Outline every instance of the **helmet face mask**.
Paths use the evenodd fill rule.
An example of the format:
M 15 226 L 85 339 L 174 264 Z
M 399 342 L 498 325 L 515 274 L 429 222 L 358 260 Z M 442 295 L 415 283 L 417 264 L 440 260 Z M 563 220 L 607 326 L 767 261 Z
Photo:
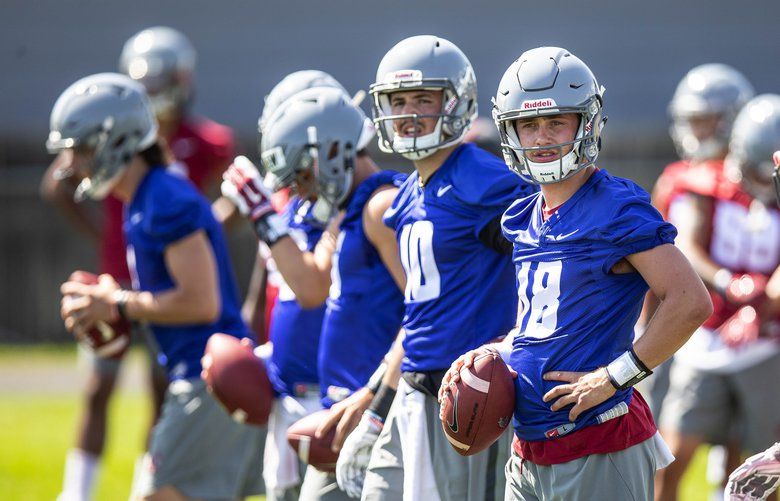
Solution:
M 151 111 L 151 107 L 143 87 L 124 75 L 103 73 L 81 79 L 66 89 L 58 99 L 52 111 L 47 149 L 53 153 L 70 149 L 80 164 L 79 175 L 84 176 L 75 193 L 75 197 L 78 202 L 87 197 L 99 200 L 109 193 L 135 154 L 151 146 L 157 140 L 157 123 Z
M 375 83 L 370 86 L 374 122 L 379 134 L 379 148 L 385 153 L 397 153 L 411 160 L 419 160 L 429 156 L 438 150 L 461 142 L 471 124 L 477 118 L 476 79 L 471 64 L 462 52 L 449 41 L 431 36 L 416 36 L 401 41 L 386 54 L 379 66 Z M 441 91 L 441 107 L 435 114 L 394 114 L 391 103 L 393 93 L 404 91 Z M 396 132 L 396 123 L 403 120 L 412 120 L 415 128 L 420 126 L 420 119 L 437 119 L 433 132 L 422 136 L 411 137 L 400 135 Z
M 672 119 L 670 135 L 681 158 L 692 160 L 702 160 L 723 158 L 727 152 L 731 129 L 738 112 L 747 101 L 753 97 L 754 93 L 753 87 L 741 73 L 729 66 L 721 64 L 704 64 L 691 69 L 680 82 L 669 105 L 669 114 Z M 695 130 L 695 122 L 705 120 L 711 117 L 718 121 L 710 134 L 702 134 Z
M 562 181 L 588 166 L 594 165 L 600 149 L 600 134 L 607 117 L 602 116 L 602 96 L 604 89 L 600 87 L 589 68 L 580 60 L 563 49 L 552 47 L 543 47 L 525 52 L 506 70 L 493 103 L 493 117 L 499 132 L 503 156 L 507 166 L 527 182 L 535 184 L 548 184 Z M 573 139 L 552 145 L 522 147 L 515 128 L 515 122 L 526 118 L 554 116 L 575 113 L 579 118 L 579 126 Z M 557 160 L 549 162 L 535 162 L 529 157 L 540 150 L 558 150 Z M 570 146 L 572 151 L 564 153 Z

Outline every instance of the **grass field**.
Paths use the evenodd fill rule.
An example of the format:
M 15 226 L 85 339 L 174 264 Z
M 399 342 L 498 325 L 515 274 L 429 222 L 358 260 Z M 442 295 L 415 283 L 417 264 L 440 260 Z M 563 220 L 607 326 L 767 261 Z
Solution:
M 0 347 L 0 494 L 1 499 L 32 501 L 54 499 L 60 490 L 65 453 L 73 443 L 75 426 L 80 410 L 79 390 L 83 375 L 76 368 L 76 350 L 58 347 Z M 149 415 L 148 402 L 142 388 L 144 360 L 141 352 L 132 352 L 123 370 L 119 389 L 110 407 L 110 428 L 106 450 L 95 499 L 99 501 L 127 499 L 135 460 L 142 451 L 146 423 Z M 686 479 L 681 499 L 685 501 L 706 501 L 708 488 L 704 480 L 705 456 L 703 452 L 698 455 Z

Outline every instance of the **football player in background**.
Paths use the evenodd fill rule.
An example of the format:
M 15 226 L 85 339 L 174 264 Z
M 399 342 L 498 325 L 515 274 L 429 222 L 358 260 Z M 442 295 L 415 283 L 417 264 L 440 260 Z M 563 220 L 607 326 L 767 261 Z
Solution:
M 666 220 L 676 225 L 688 216 L 676 210 L 686 195 L 680 191 L 680 179 L 691 167 L 704 166 L 716 170 L 723 169 L 723 161 L 728 151 L 728 142 L 732 126 L 738 112 L 754 94 L 753 87 L 741 72 L 725 64 L 705 64 L 692 68 L 678 84 L 668 109 L 672 122 L 670 133 L 680 160 L 666 166 L 654 187 L 652 194 L 652 202 Z M 716 445 L 710 449 L 707 471 L 707 478 L 711 483 L 720 484 L 725 480 L 725 472 L 730 471 L 739 463 L 740 457 L 739 445 L 731 439 L 728 444 Z M 655 369 L 654 374 L 639 384 L 638 388 L 646 396 L 656 422 L 660 419 L 663 402 L 669 387 L 669 375 L 672 358 Z M 641 335 L 648 320 L 658 306 L 658 299 L 649 291 L 636 328 L 637 334 Z M 718 442 L 713 438 L 712 443 Z
M 405 281 L 393 233 L 382 224 L 382 214 L 390 205 L 405 175 L 379 169 L 364 149 L 374 134 L 370 121 L 342 90 L 330 87 L 308 89 L 288 99 L 273 114 L 262 130 L 262 159 L 268 183 L 275 189 L 291 186 L 300 198 L 312 203 L 306 214 L 321 224 L 330 223 L 313 251 L 301 251 L 289 236 L 289 224 L 270 204 L 271 191 L 263 183 L 256 168 L 246 161 L 235 162 L 225 175 L 223 194 L 233 199 L 241 211 L 251 217 L 259 238 L 268 245 L 277 267 L 303 308 L 317 307 L 327 300 L 327 307 L 320 337 L 318 360 L 320 391 L 324 408 L 331 408 L 365 385 L 396 337 L 403 312 L 402 293 Z M 301 499 L 322 500 L 348 499 L 336 484 L 334 475 L 321 472 L 310 466 L 307 470 L 301 490 Z
M 495 348 L 517 374 L 513 453 L 506 468 L 507 500 L 565 499 L 570 500 L 607 499 L 652 500 L 654 472 L 672 460 L 644 399 L 631 387 L 674 353 L 712 311 L 704 286 L 680 251 L 672 245 L 676 230 L 651 206 L 648 194 L 631 181 L 615 177 L 596 167 L 603 122 L 603 90 L 586 64 L 565 49 L 544 47 L 524 52 L 503 74 L 494 103 L 494 118 L 501 134 L 505 162 L 525 180 L 542 185 L 540 194 L 515 201 L 501 220 L 505 237 L 512 243 L 519 290 L 518 323 L 506 342 L 470 352 L 454 363 L 442 386 L 456 378 L 461 367 L 472 363 L 475 355 Z M 643 336 L 633 344 L 633 331 L 648 285 L 662 301 Z
M 188 113 L 192 98 L 192 80 L 196 59 L 195 49 L 184 35 L 170 28 L 156 27 L 141 31 L 126 42 L 119 61 L 120 70 L 143 84 L 153 98 L 153 108 L 160 127 L 160 134 L 172 148 L 176 161 L 170 168 L 187 177 L 202 191 L 213 194 L 222 173 L 233 156 L 233 137 L 230 129 L 204 118 L 196 118 Z M 120 363 L 117 359 L 99 358 L 81 349 L 78 356 L 88 359 L 89 373 L 85 391 L 85 408 L 79 423 L 76 446 L 67 455 L 61 501 L 89 499 L 105 443 L 108 404 L 116 382 Z M 83 204 L 75 203 L 73 193 L 80 180 L 73 176 L 64 153 L 58 155 L 42 179 L 41 192 L 43 197 L 53 203 L 76 226 L 98 243 L 99 272 L 110 274 L 123 286 L 130 286 L 130 276 L 127 266 L 122 228 L 122 203 L 110 194 L 102 201 L 102 214 L 99 218 Z M 160 361 L 155 360 L 158 352 L 148 332 L 136 326 L 135 331 L 149 346 L 151 356 L 149 380 L 153 398 L 151 426 L 157 421 L 168 381 Z M 230 204 L 218 201 L 215 207 L 223 220 L 230 215 Z
M 504 499 L 502 469 L 509 443 L 500 441 L 490 449 L 465 459 L 455 452 L 440 429 L 437 392 L 443 374 L 459 354 L 504 334 L 514 324 L 516 300 L 511 262 L 500 231 L 500 216 L 513 199 L 532 193 L 532 188 L 508 172 L 497 157 L 463 141 L 477 114 L 477 85 L 472 66 L 461 50 L 448 40 L 433 36 L 416 36 L 400 41 L 384 55 L 369 91 L 381 150 L 400 154 L 414 163 L 415 172 L 408 178 L 384 216 L 385 224 L 395 232 L 406 276 L 403 350 L 396 352 L 394 379 L 386 378 L 384 386 L 397 385 L 397 392 L 385 422 L 367 411 L 345 443 L 337 467 L 338 483 L 352 494 L 371 500 L 425 499 L 460 500 Z
M 208 200 L 191 183 L 166 169 L 169 153 L 157 134 L 157 124 L 143 87 L 123 74 L 103 73 L 81 79 L 65 90 L 53 107 L 48 147 L 51 152 L 64 152 L 68 165 L 82 180 L 76 191 L 77 196 L 99 200 L 111 193 L 124 204 L 128 218 L 124 230 L 134 290 L 122 289 L 112 276 L 103 273 L 97 286 L 68 281 L 61 286 L 63 297 L 61 313 L 68 330 L 90 329 L 98 321 L 124 320 L 148 323 L 159 347 L 170 383 L 159 421 L 154 427 L 143 469 L 133 483 L 132 499 L 178 500 L 191 498 L 208 499 L 232 499 L 262 492 L 260 475 L 262 430 L 234 422 L 207 391 L 199 376 L 206 340 L 217 331 L 241 338 L 251 336 L 240 316 L 238 296 L 221 225 L 215 218 Z
M 722 169 L 692 168 L 679 181 L 687 196 L 678 203 L 686 217 L 678 222 L 679 236 L 677 242 L 709 289 L 715 312 L 677 354 L 671 369 L 671 384 L 663 409 L 660 424 L 677 460 L 659 476 L 659 500 L 675 500 L 679 483 L 697 446 L 710 440 L 725 441 L 737 432 L 742 448 L 753 453 L 764 449 L 779 438 L 780 395 L 776 383 L 780 378 L 780 311 L 776 288 L 780 277 L 780 212 L 777 208 L 772 180 L 771 154 L 780 144 L 780 95 L 761 95 L 748 102 L 734 121 L 728 155 Z
M 679 217 L 686 217 L 676 211 L 674 201 L 683 195 L 679 190 L 679 179 L 689 168 L 707 164 L 716 170 L 722 169 L 723 161 L 728 151 L 728 141 L 734 119 L 741 108 L 754 94 L 753 87 L 741 73 L 729 66 L 722 64 L 704 64 L 691 69 L 678 84 L 669 106 L 669 114 L 672 119 L 670 133 L 680 160 L 667 165 L 653 188 L 652 202 L 666 220 L 677 226 Z M 645 395 L 655 418 L 659 418 L 663 400 L 669 387 L 670 360 L 655 369 L 654 374 L 638 386 Z M 658 305 L 658 300 L 650 292 L 636 330 L 640 333 Z
M 732 501 L 748 501 L 766 499 L 780 484 L 780 442 L 777 442 L 767 450 L 750 457 L 737 469 L 729 477 L 725 492 L 725 499 Z M 778 204 L 780 207 L 780 151 L 775 151 L 773 155 L 774 167 L 773 179 Z M 778 292 L 773 286 L 768 286 L 767 297 L 773 297 Z
M 326 304 L 304 308 L 297 300 L 296 295 L 276 266 L 269 247 L 264 241 L 259 241 L 258 257 L 264 265 L 258 269 L 267 270 L 267 286 L 264 291 L 255 279 L 244 305 L 261 313 L 265 302 L 270 299 L 269 288 L 277 290 L 275 305 L 270 311 L 269 330 L 269 344 L 260 347 L 255 351 L 264 357 L 269 376 L 278 399 L 274 402 L 268 424 L 268 438 L 265 446 L 263 475 L 266 488 L 266 496 L 269 501 L 291 501 L 299 499 L 303 475 L 297 455 L 286 439 L 287 429 L 298 420 L 322 408 L 320 401 L 318 365 L 318 348 Z M 325 224 L 314 220 L 311 213 L 312 203 L 296 195 L 290 196 L 290 191 L 271 174 L 268 181 L 278 189 L 272 198 L 272 203 L 287 223 L 290 236 L 302 252 L 313 253 L 322 236 Z M 334 88 L 346 94 L 346 90 L 329 74 L 316 70 L 302 70 L 287 75 L 266 96 L 258 126 L 261 139 L 274 113 L 287 99 L 306 89 L 322 87 Z

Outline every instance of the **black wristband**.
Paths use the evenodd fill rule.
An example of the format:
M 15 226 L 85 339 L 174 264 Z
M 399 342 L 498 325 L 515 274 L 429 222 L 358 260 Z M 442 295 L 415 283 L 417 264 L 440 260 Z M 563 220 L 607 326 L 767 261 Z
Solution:
M 286 236 L 288 236 L 288 227 L 282 215 L 272 212 L 256 219 L 253 225 L 256 234 L 260 240 L 264 242 L 270 247 Z
M 377 415 L 383 421 L 385 420 L 389 412 L 391 406 L 396 394 L 396 390 L 384 384 L 381 384 L 376 392 L 372 401 L 367 410 Z
M 120 290 L 116 297 L 116 303 L 117 311 L 121 320 L 130 321 L 127 312 L 126 306 L 128 301 L 128 297 L 129 291 L 125 290 Z

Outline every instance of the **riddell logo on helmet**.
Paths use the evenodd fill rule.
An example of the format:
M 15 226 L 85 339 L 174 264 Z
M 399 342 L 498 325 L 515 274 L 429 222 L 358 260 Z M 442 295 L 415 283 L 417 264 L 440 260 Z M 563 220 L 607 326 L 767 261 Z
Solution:
M 556 102 L 550 98 L 543 98 L 545 99 L 540 99 L 525 101 L 522 104 L 522 109 L 526 110 L 531 109 L 553 107 L 557 106 Z
M 413 70 L 400 70 L 392 72 L 387 73 L 385 77 L 385 81 L 395 81 L 399 80 L 404 81 L 415 81 L 422 80 L 422 72 L 419 70 Z

